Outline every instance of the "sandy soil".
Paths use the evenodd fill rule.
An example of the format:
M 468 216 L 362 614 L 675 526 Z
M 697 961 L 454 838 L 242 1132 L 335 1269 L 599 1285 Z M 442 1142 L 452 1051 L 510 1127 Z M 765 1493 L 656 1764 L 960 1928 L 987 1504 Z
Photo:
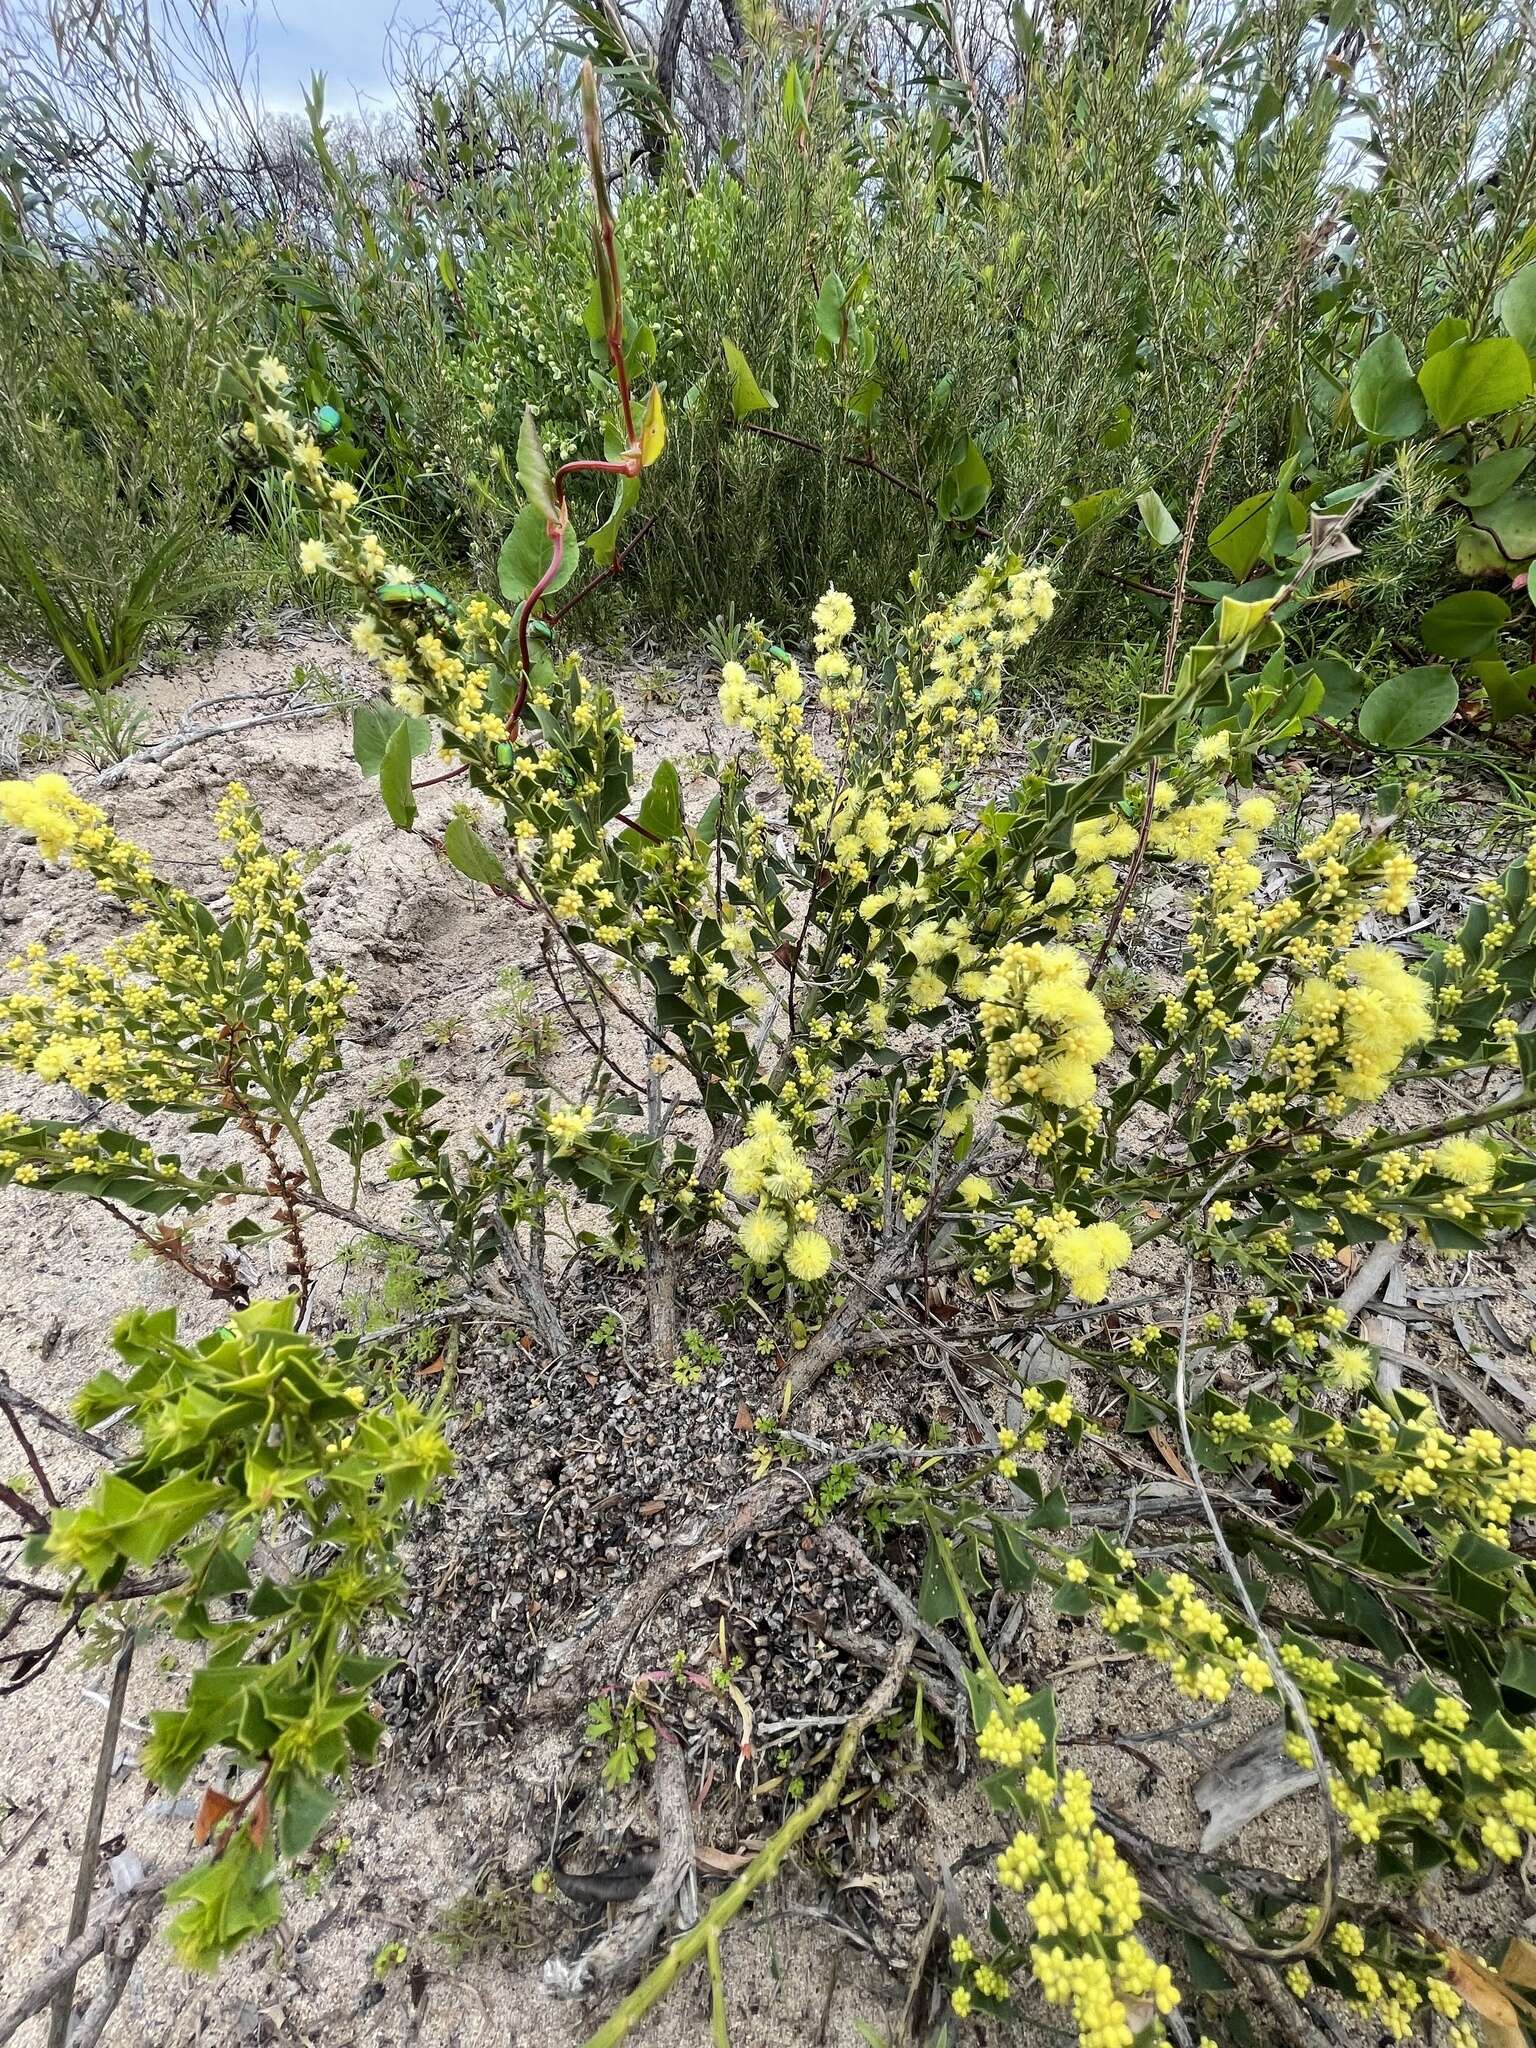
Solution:
M 548 1861 L 556 1800 L 593 1775 L 574 1725 L 519 1724 L 511 1693 L 457 1712 L 442 1669 L 432 1713 L 397 1685 L 381 1765 L 355 1786 L 316 1850 L 289 1883 L 286 1924 L 208 1983 L 179 1973 L 162 1944 L 151 1947 L 104 2039 L 126 2043 L 561 2044 L 582 2042 L 602 2013 L 554 2005 L 539 1988 L 541 1958 L 575 1943 L 572 1909 L 527 1897 L 525 1876 Z M 460 1130 L 493 1116 L 508 1088 L 504 971 L 526 974 L 535 1010 L 557 1016 L 531 916 L 473 890 L 419 839 L 397 833 L 351 761 L 344 710 L 306 721 L 263 724 L 132 769 L 108 799 L 115 819 L 174 878 L 214 901 L 221 888 L 208 814 L 229 778 L 249 785 L 276 840 L 309 851 L 316 954 L 358 981 L 348 1070 L 316 1119 L 321 1132 L 408 1058 L 423 1060 Z M 824 1855 L 788 1880 L 725 1940 L 731 2038 L 738 2048 L 824 2043 L 832 2048 L 896 2034 L 913 1940 L 929 1909 L 919 1872 L 948 1867 L 974 1906 L 991 1824 L 972 1778 L 906 1770 L 877 1798 L 866 1786 Z M 73 1650 L 0 1708 L 0 2011 L 18 1996 L 63 1934 L 102 1726 L 106 1673 Z M 202 1295 L 87 1208 L 0 1190 L 0 1363 L 18 1387 L 60 1410 L 107 1358 L 107 1332 L 125 1303 L 178 1303 L 192 1328 L 212 1321 Z M 1174 1694 L 1146 1668 L 1092 1661 L 1103 1646 L 1090 1630 L 1029 1602 L 1005 1631 L 1020 1677 L 1090 1659 L 1060 1684 L 1061 1725 L 1105 1792 L 1166 1838 L 1194 1841 L 1200 1828 L 1189 1790 L 1212 1756 L 1241 1742 L 1263 1716 L 1237 1712 L 1206 1734 L 1128 1752 L 1110 1742 L 1127 1730 L 1162 1730 L 1182 1718 Z M 485 1356 L 467 1363 L 460 1395 L 460 1481 L 414 1558 L 416 1613 L 429 1665 L 451 1662 L 436 1639 L 438 1606 L 461 1675 L 480 1645 L 447 1619 L 475 1559 L 496 1555 L 539 1483 L 495 1437 L 510 1404 L 570 1397 L 571 1387 L 523 1392 Z M 329 678 L 338 702 L 368 680 L 340 641 L 292 636 L 188 661 L 147 681 L 152 741 L 193 715 L 223 724 L 279 703 L 298 663 Z M 185 1650 L 152 1636 L 138 1650 L 106 1822 L 106 1847 L 152 1864 L 184 1854 L 188 1822 L 151 1796 L 135 1763 L 150 1710 L 177 1700 Z M 651 1431 L 694 1432 L 704 1507 L 743 1483 L 752 1436 L 721 1416 L 772 1406 L 771 1372 L 733 1358 L 727 1394 L 698 1406 L 639 1384 Z M 54 875 L 15 843 L 0 853 L 0 947 L 91 939 L 104 912 L 79 877 Z M 1458 1278 L 1483 1286 L 1512 1343 L 1502 1369 L 1530 1385 L 1517 1358 L 1536 1311 L 1524 1245 L 1433 1270 L 1409 1265 L 1407 1289 Z M 749 1593 L 811 1583 L 810 1540 L 794 1536 L 709 1585 L 673 1625 L 685 1645 Z M 693 779 L 709 724 L 685 680 L 679 702 L 641 704 L 632 720 L 643 769 L 666 753 Z M 729 1853 L 770 1833 L 783 1806 L 746 1786 L 706 1807 L 700 1838 Z M 1316 1849 L 1315 1827 L 1298 1801 L 1251 1825 L 1238 1846 L 1257 1860 L 1299 1871 Z M 440 1935 L 463 1901 L 492 1901 L 503 1874 L 514 1887 L 500 1945 L 462 1961 Z M 634 2038 L 692 2048 L 710 2042 L 707 1987 L 699 1971 Z M 1498 1887 L 1456 1910 L 1463 1938 L 1496 1954 L 1522 1907 Z M 591 1844 L 619 1852 L 628 1823 L 647 1824 L 634 1794 L 587 1795 L 580 1814 Z M 911 1394 L 875 1367 L 853 1393 L 833 1387 L 826 1398 L 862 1415 L 900 1415 Z M 342 1228 L 317 1233 L 330 1305 L 379 1283 L 340 1264 Z M 90 1483 L 91 1459 L 50 1438 L 50 1470 L 65 1498 Z M 1414 1325 L 1426 1356 L 1465 1360 L 1449 1330 Z M 667 1503 L 652 1541 L 675 1540 L 697 1500 Z M 586 1057 L 563 1044 L 546 1071 L 578 1087 Z M 379 1176 L 365 1182 L 361 1206 L 387 1216 L 396 1193 Z M 441 830 L 456 790 L 426 792 L 421 822 Z M 550 1611 L 601 1595 L 578 1575 Z M 593 1438 L 631 1440 L 599 1414 Z M 47 2036 L 40 2017 L 17 2037 L 32 2048 Z M 757 1710 L 784 1712 L 768 1679 Z M 0 1452 L 0 1477 L 21 1469 L 20 1453 Z M 7 1101 L 24 1106 L 26 1088 L 7 1080 Z

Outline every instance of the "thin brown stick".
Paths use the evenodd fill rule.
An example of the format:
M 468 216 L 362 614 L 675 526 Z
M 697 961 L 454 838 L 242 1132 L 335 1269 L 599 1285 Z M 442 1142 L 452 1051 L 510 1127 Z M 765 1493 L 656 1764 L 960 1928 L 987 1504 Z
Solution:
M 205 1266 L 188 1248 L 183 1233 L 163 1224 L 152 1230 L 139 1223 L 134 1217 L 104 1195 L 89 1197 L 137 1238 L 151 1253 L 194 1279 L 216 1298 L 238 1307 L 247 1306 L 248 1292 L 228 1254 L 222 1255 L 218 1267 Z
M 0 1410 L 22 1450 L 47 1505 L 53 1509 L 60 1504 L 37 1450 L 22 1427 L 13 1407 L 4 1395 L 0 1393 Z
M 74 1944 L 86 1926 L 100 1847 L 103 1824 L 136 1640 L 131 1627 L 127 1632 L 114 1669 L 91 1800 L 82 1843 L 68 1927 L 67 1943 Z M 64 2048 L 72 2011 L 75 1980 L 73 1975 L 61 1984 L 54 1998 L 46 2048 Z
M 291 1251 L 286 1274 L 298 1284 L 299 1313 L 301 1318 L 313 1291 L 314 1280 L 304 1232 L 295 1197 L 308 1183 L 308 1175 L 300 1168 L 286 1168 L 276 1148 L 276 1127 L 264 1127 L 231 1083 L 228 1096 L 242 1127 L 268 1169 L 266 1192 L 277 1211 Z
M 1331 1793 L 1329 1767 L 1305 1701 L 1275 1649 L 1231 1551 L 1219 1517 L 1205 1487 L 1191 1437 L 1187 1408 L 1187 1367 L 1193 1276 L 1186 1270 L 1184 1306 L 1175 1381 L 1176 1412 L 1183 1455 L 1218 1552 L 1278 1692 L 1296 1720 L 1307 1744 L 1319 1787 L 1328 1850 L 1321 1895 L 1308 1930 L 1301 1938 L 1272 1949 L 1250 1943 L 1223 1942 L 1226 1952 L 1241 1960 L 1271 1966 L 1296 1962 L 1320 1951 L 1336 1915 L 1342 1846 L 1338 1815 Z
M 953 1718 L 958 1735 L 963 1734 L 968 1718 L 967 1668 L 957 1649 L 941 1631 L 920 1617 L 915 1606 L 888 1575 L 869 1556 L 853 1534 L 841 1524 L 830 1523 L 820 1532 L 819 1541 L 840 1555 L 874 1583 L 904 1629 L 925 1643 L 943 1662 L 955 1686 Z
M 62 1437 L 77 1446 L 109 1461 L 115 1459 L 116 1453 L 103 1439 L 56 1414 L 32 1396 L 17 1388 L 4 1370 L 0 1368 L 0 1394 L 9 1408 L 27 1416 L 42 1428 Z
M 613 560 L 608 567 L 589 579 L 563 604 L 554 611 L 545 614 L 545 622 L 553 628 L 606 581 L 621 574 L 628 555 L 639 547 L 656 523 L 656 515 L 651 515 L 643 522 L 630 539 L 617 549 Z
M 615 2048 L 666 1994 L 681 1973 L 701 1957 L 760 1886 L 774 1878 L 790 1852 L 840 1797 L 860 1741 L 870 1726 L 887 1714 L 900 1694 L 914 1646 L 914 1636 L 908 1635 L 893 1648 L 888 1673 L 847 1724 L 827 1775 L 810 1799 L 798 1808 L 692 1930 L 677 1941 L 641 1984 L 588 2040 L 587 2048 Z
M 39 1533 L 46 1532 L 49 1526 L 49 1518 L 21 1493 L 7 1483 L 0 1481 L 0 1504 L 6 1507 L 34 1531 Z

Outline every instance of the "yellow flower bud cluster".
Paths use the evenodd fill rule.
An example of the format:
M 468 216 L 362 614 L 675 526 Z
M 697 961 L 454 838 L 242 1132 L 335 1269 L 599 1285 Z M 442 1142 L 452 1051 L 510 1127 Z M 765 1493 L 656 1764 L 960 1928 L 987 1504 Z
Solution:
M 6 965 L 24 987 L 0 1000 L 0 1064 L 111 1102 L 180 1110 L 188 1114 L 228 1113 L 232 1091 L 244 1106 L 293 1113 L 338 1061 L 344 1004 L 352 985 L 339 973 L 317 974 L 311 966 L 296 863 L 267 853 L 245 792 L 236 784 L 219 806 L 220 834 L 236 848 L 228 858 L 236 951 L 226 958 L 226 936 L 189 895 L 158 880 L 143 852 L 117 836 L 100 811 L 53 787 L 61 778 L 45 777 L 43 795 L 12 795 L 5 814 L 44 832 L 106 891 L 122 899 L 138 928 L 107 945 L 95 961 L 33 945 Z
M 962 779 L 986 760 L 998 741 L 996 702 L 1007 662 L 1050 615 L 1055 595 L 1043 574 L 990 558 L 953 600 L 922 617 L 895 666 L 894 682 L 866 712 L 863 671 L 848 652 L 854 621 L 852 605 L 833 589 L 815 607 L 817 703 L 837 720 L 838 771 L 829 768 L 813 742 L 806 722 L 814 709 L 797 662 L 761 644 L 748 663 L 729 661 L 722 670 L 719 707 L 726 724 L 750 731 L 786 797 L 800 858 L 866 894 L 873 876 L 906 861 L 923 839 L 947 830 Z M 902 881 L 904 901 L 919 901 L 921 884 Z
M 750 1114 L 745 1139 L 724 1154 L 728 1191 L 740 1201 L 756 1203 L 741 1220 L 737 1241 L 753 1266 L 762 1269 L 780 1265 L 794 1280 L 810 1285 L 824 1278 L 832 1266 L 831 1243 L 814 1227 L 818 1208 L 813 1198 L 814 1178 L 789 1129 L 771 1107 L 763 1104 Z
M 1536 1728 L 1521 1728 L 1512 1744 L 1468 1738 L 1471 1716 L 1462 1700 L 1422 1682 L 1401 1699 L 1380 1678 L 1358 1666 L 1345 1666 L 1288 1637 L 1278 1645 L 1279 1662 L 1300 1692 L 1328 1762 L 1330 1797 L 1353 1838 L 1369 1846 L 1395 1831 L 1436 1833 L 1460 1868 L 1475 1868 L 1482 1849 L 1507 1862 L 1520 1856 L 1523 1836 L 1536 1832 Z M 1106 1571 L 1087 1554 L 1087 1586 L 1102 1601 L 1098 1618 L 1108 1634 L 1167 1667 L 1175 1687 L 1191 1699 L 1220 1705 L 1235 1683 L 1259 1696 L 1274 1690 L 1274 1676 L 1257 1640 L 1246 1626 L 1219 1613 L 1186 1573 L 1142 1574 L 1132 1564 Z M 1311 1751 L 1299 1732 L 1287 1737 L 1287 1754 L 1307 1766 Z M 1385 1781 L 1387 1763 L 1414 1766 L 1418 1780 Z
M 1346 2007 L 1397 2043 L 1418 2036 L 1420 2016 L 1428 2017 L 1432 2032 L 1434 2016 L 1453 2022 L 1448 2034 L 1453 2048 L 1477 2048 L 1476 2037 L 1462 2021 L 1463 2000 L 1452 1984 L 1438 1972 L 1444 1960 L 1440 1952 L 1417 1937 L 1376 1919 L 1367 1928 L 1348 1918 L 1339 1918 L 1327 1932 L 1320 1956 L 1328 1971 L 1328 1984 L 1321 1984 L 1304 1962 L 1291 1965 L 1284 1974 L 1287 1987 L 1298 1999 L 1338 1995 Z M 1316 1908 L 1308 1908 L 1304 1917 L 1309 1932 L 1316 1922 Z
M 1110 1836 L 1096 1825 L 1091 1781 L 1072 1768 L 1056 1776 L 1048 1765 L 1046 1737 L 1017 1687 L 995 1702 L 976 1739 L 981 1757 L 1000 1771 L 1014 1773 L 1011 1796 L 1020 1809 L 1032 1810 L 1031 1825 L 1020 1827 L 997 1859 L 996 1878 L 1004 1891 L 1023 1894 L 1036 1938 L 1029 1951 L 1031 1970 L 1048 2004 L 1069 2007 L 1082 2048 L 1131 2048 L 1143 2035 L 1145 2006 L 1166 2017 L 1181 2001 L 1170 1970 L 1150 1955 L 1135 1933 L 1141 1916 L 1141 1890 Z M 956 2011 L 970 2011 L 972 1992 L 996 1999 L 1006 1979 L 995 1964 L 978 1963 L 969 1941 L 951 1948 L 952 1961 L 971 1972 L 954 1997 Z
M 1536 1505 L 1536 1447 L 1508 1444 L 1493 1431 L 1481 1426 L 1459 1436 L 1443 1428 L 1429 1405 L 1402 1391 L 1396 1397 L 1398 1415 L 1370 1402 L 1356 1409 L 1349 1422 L 1335 1422 L 1325 1433 L 1309 1435 L 1305 1450 L 1346 1483 L 1347 1512 L 1363 1517 L 1374 1506 L 1411 1520 L 1420 1541 L 1448 1555 L 1468 1530 L 1495 1544 L 1508 1544 L 1512 1519 L 1526 1517 Z M 1260 1457 L 1277 1470 L 1288 1470 L 1295 1460 L 1299 1438 L 1290 1420 L 1255 1422 L 1243 1408 L 1221 1406 L 1210 1415 L 1209 1426 L 1217 1438 L 1236 1445 L 1243 1457 Z M 1334 1345 L 1329 1360 L 1354 1347 Z
M 68 1192 L 82 1192 L 95 1180 L 115 1182 L 120 1198 L 157 1213 L 169 1207 L 196 1209 L 225 1193 L 249 1192 L 237 1170 L 220 1167 L 188 1169 L 178 1155 L 159 1151 L 148 1141 L 103 1125 L 84 1130 L 55 1120 L 24 1118 L 15 1112 L 0 1109 L 0 1182 Z
M 1037 1211 L 1023 1203 L 1013 1210 L 1009 1219 L 988 1231 L 983 1241 L 988 1259 L 1013 1270 L 1036 1269 L 1046 1281 L 1053 1274 L 1066 1282 L 1075 1298 L 1091 1304 L 1104 1300 L 1111 1277 L 1129 1260 L 1133 1248 L 1130 1236 L 1120 1224 L 1109 1219 L 1084 1222 L 1071 1210 L 1060 1205 L 1049 1211 Z M 993 1277 L 993 1266 L 981 1262 L 970 1269 L 979 1286 L 987 1284 Z M 976 1233 L 968 1231 L 964 1242 L 974 1247 Z

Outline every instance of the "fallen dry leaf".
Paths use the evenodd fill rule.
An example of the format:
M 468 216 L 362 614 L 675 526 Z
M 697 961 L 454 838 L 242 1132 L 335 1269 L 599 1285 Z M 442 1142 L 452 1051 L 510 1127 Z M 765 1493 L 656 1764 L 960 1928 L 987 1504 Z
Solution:
M 746 1847 L 733 1851 L 724 1850 L 709 1846 L 699 1846 L 696 1851 L 695 1860 L 698 1867 L 713 1874 L 728 1876 L 736 1874 L 752 1861 L 757 1852 L 756 1848 Z
M 1189 1474 L 1176 1450 L 1168 1433 L 1159 1427 L 1153 1426 L 1147 1432 L 1150 1439 L 1173 1475 L 1186 1485 L 1191 1483 Z
M 1444 1951 L 1443 1973 L 1469 2006 L 1486 2023 L 1484 2039 L 1487 2048 L 1520 2048 L 1523 2041 L 1519 2008 L 1498 1976 L 1475 1958 L 1453 1944 L 1446 1944 Z
M 1499 1966 L 1499 1976 L 1508 1984 L 1526 1991 L 1536 1991 L 1536 1945 L 1519 1935 L 1510 1938 Z

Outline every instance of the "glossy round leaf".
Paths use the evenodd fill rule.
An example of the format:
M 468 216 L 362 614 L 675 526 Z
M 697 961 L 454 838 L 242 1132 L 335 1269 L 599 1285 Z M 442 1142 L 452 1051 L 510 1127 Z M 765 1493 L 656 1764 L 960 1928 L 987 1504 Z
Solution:
M 1475 524 L 1498 545 L 1506 564 L 1526 560 L 1536 555 L 1536 493 L 1528 489 L 1516 489 L 1476 512 Z
M 1362 706 L 1359 717 L 1359 732 L 1370 744 L 1388 750 L 1413 746 L 1440 728 L 1455 713 L 1459 700 L 1459 688 L 1450 670 L 1442 666 L 1422 666 L 1405 670 L 1374 688 Z
M 1488 337 L 1478 341 L 1458 340 L 1426 360 L 1418 375 L 1418 383 L 1437 424 L 1443 431 L 1505 412 L 1525 399 L 1531 388 L 1531 365 L 1521 345 L 1510 337 Z
M 1350 382 L 1350 405 L 1357 423 L 1374 442 L 1406 439 L 1423 427 L 1427 414 L 1423 395 L 1413 375 L 1403 343 L 1394 332 L 1381 334 L 1362 354 Z
M 1490 591 L 1458 592 L 1435 604 L 1420 620 L 1420 638 L 1429 652 L 1453 659 L 1467 659 L 1487 653 L 1495 644 L 1510 615 L 1510 606 Z

